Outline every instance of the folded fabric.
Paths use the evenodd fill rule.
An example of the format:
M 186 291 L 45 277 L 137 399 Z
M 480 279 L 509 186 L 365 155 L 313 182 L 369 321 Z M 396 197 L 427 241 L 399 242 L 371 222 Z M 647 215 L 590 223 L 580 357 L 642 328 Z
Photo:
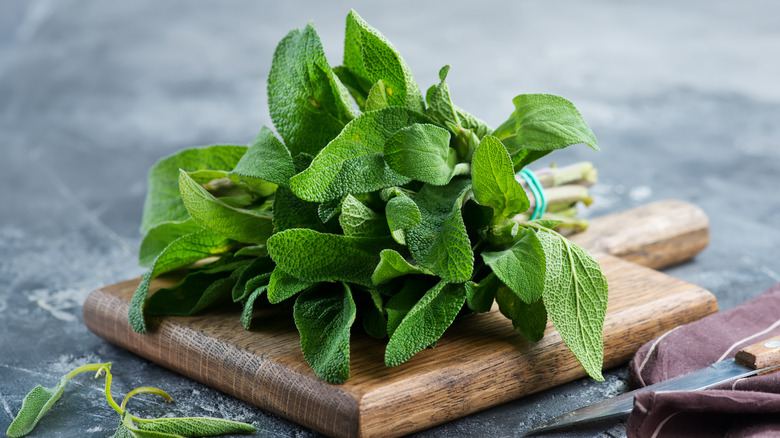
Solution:
M 639 393 L 635 398 L 634 407 L 627 424 L 627 433 L 630 438 L 693 437 L 780 437 L 780 372 L 740 379 L 704 391 L 652 392 Z M 652 384 L 693 371 L 734 356 L 740 349 L 770 337 L 780 335 L 780 283 L 756 297 L 731 310 L 715 314 L 672 330 L 641 347 L 629 365 L 629 386 L 636 388 Z

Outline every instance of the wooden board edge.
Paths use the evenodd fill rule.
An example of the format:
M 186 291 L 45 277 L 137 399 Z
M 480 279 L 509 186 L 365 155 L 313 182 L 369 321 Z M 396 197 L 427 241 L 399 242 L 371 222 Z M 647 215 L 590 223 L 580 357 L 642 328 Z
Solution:
M 272 361 L 256 357 L 238 347 L 227 344 L 164 318 L 151 318 L 148 325 L 153 328 L 146 334 L 137 334 L 131 329 L 127 320 L 128 303 L 120 298 L 101 288 L 90 293 L 84 303 L 82 311 L 84 322 L 88 329 L 103 339 L 193 380 L 330 436 L 360 437 L 359 404 L 359 395 L 340 390 L 337 385 L 330 385 L 319 379 L 305 376 Z M 194 359 L 188 355 L 171 355 L 175 345 L 187 344 L 198 355 L 199 367 L 184 366 Z M 236 382 L 242 380 L 239 376 L 251 379 L 262 391 L 239 387 Z M 286 405 L 299 404 L 305 399 L 306 411 L 296 415 L 297 409 L 285 409 Z M 319 401 L 311 395 L 324 390 L 328 392 L 328 399 Z M 135 283 L 139 280 L 129 280 L 112 286 Z M 182 339 L 182 332 L 190 334 L 186 339 Z M 206 370 L 220 370 L 216 373 L 206 373 Z M 240 376 L 249 372 L 252 376 Z M 282 401 L 282 394 L 287 394 Z

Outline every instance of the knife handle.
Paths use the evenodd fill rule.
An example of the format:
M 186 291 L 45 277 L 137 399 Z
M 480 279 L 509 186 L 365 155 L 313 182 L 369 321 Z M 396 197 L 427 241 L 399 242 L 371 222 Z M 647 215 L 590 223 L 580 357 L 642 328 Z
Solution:
M 780 364 L 780 335 L 750 345 L 736 353 L 735 362 L 752 369 L 761 369 L 773 365 Z

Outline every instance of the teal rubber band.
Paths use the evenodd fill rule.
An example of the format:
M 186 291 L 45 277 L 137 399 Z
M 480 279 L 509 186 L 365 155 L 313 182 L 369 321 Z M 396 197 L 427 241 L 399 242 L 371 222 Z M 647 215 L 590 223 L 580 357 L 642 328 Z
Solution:
M 530 220 L 540 219 L 546 210 L 547 203 L 543 187 L 535 175 L 530 169 L 524 168 L 519 174 L 527 183 L 535 199 L 535 207 L 530 219 Z

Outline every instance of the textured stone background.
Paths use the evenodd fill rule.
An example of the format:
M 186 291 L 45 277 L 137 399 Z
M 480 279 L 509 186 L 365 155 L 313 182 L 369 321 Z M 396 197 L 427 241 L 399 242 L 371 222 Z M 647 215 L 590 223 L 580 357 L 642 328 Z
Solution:
M 709 248 L 692 261 L 665 271 L 715 292 L 723 310 L 734 306 L 780 281 L 780 199 L 778 191 L 780 121 L 780 5 L 771 1 L 542 2 L 452 1 L 436 5 L 421 2 L 171 1 L 3 0 L 0 4 L 0 430 L 4 431 L 29 390 L 38 383 L 50 386 L 74 366 L 97 361 L 114 361 L 114 393 L 122 394 L 136 386 L 153 385 L 168 390 L 178 402 L 164 408 L 152 397 L 133 400 L 142 413 L 218 416 L 253 423 L 264 437 L 314 437 L 318 434 L 195 383 L 110 345 L 88 332 L 81 322 L 81 304 L 90 290 L 142 274 L 135 261 L 147 169 L 160 157 L 185 147 L 222 142 L 247 144 L 269 119 L 264 85 L 275 45 L 289 30 L 314 20 L 332 65 L 341 63 L 344 18 L 350 6 L 386 35 L 403 54 L 423 89 L 436 82 L 440 66 L 451 64 L 449 84 L 457 104 L 496 126 L 512 112 L 511 97 L 528 91 L 561 94 L 575 103 L 600 139 L 600 154 L 580 146 L 553 155 L 559 164 L 585 159 L 595 162 L 601 178 L 594 190 L 596 202 L 587 214 L 600 215 L 671 197 L 699 204 L 711 216 L 712 238 Z M 579 381 L 422 432 L 416 436 L 515 436 L 553 416 L 625 390 L 625 369 L 609 370 L 606 382 Z M 98 386 L 83 378 L 73 382 L 31 437 L 110 436 L 119 421 L 106 406 Z M 583 437 L 624 437 L 623 424 L 611 423 L 574 434 Z

